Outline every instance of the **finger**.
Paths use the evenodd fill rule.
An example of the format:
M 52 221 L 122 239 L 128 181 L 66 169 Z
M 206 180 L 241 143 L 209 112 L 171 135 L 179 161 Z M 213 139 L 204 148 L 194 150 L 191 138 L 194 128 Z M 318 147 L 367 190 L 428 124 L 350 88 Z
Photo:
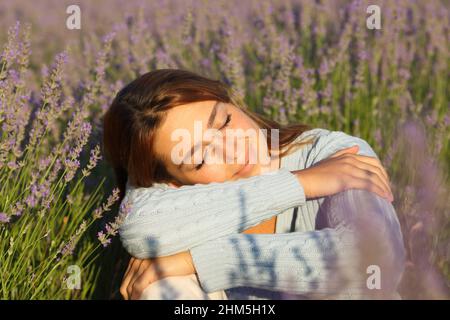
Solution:
M 376 166 L 382 171 L 383 175 L 390 186 L 390 180 L 388 175 L 385 169 L 382 164 L 378 158 L 360 155 L 357 155 L 358 160 L 367 162 Z
M 371 186 L 369 187 L 373 189 L 366 189 L 377 193 L 382 197 L 385 198 L 389 201 L 391 201 L 391 195 L 382 182 L 378 175 L 370 171 L 358 169 L 354 171 L 353 176 L 354 177 L 358 179 L 361 179 L 366 181 L 367 185 L 372 185 L 376 188 L 374 190 Z
M 129 294 L 130 299 L 132 299 L 132 293 L 135 283 L 140 276 L 149 266 L 149 265 L 146 260 L 141 260 L 141 262 L 139 266 L 136 271 L 133 274 L 129 284 L 128 285 L 127 290 Z
M 136 280 L 133 284 L 132 289 L 131 298 L 132 300 L 136 300 L 140 298 L 144 290 L 153 282 L 157 280 L 155 277 L 155 271 L 152 264 L 142 272 L 142 273 Z
M 348 156 L 355 158 L 359 160 L 376 166 L 380 168 L 389 184 L 390 186 L 390 180 L 388 175 L 385 169 L 378 158 L 370 156 L 360 155 L 357 154 L 353 155 L 352 154 Z
M 133 282 L 135 281 L 137 273 L 138 273 L 141 266 L 143 260 L 137 259 L 137 261 L 132 270 L 130 270 L 129 280 L 126 287 L 127 294 L 129 299 L 131 298 L 131 294 Z
M 360 169 L 358 168 L 354 173 L 357 177 L 369 180 L 370 181 L 378 186 L 382 189 L 385 196 L 390 197 L 392 196 L 391 192 L 383 181 L 378 174 L 370 170 Z
M 334 158 L 342 155 L 348 153 L 355 153 L 359 150 L 359 146 L 358 145 L 354 145 L 356 146 L 349 147 L 341 150 L 333 154 L 330 158 Z
M 128 285 L 129 281 L 129 277 L 124 277 L 121 284 L 120 289 L 121 290 L 119 290 L 124 300 L 128 300 L 128 293 L 126 289 Z
M 129 262 L 126 270 L 124 274 L 124 275 L 123 279 L 128 278 L 129 275 L 131 270 L 132 270 L 133 266 L 134 262 L 135 264 L 136 259 L 133 257 L 132 257 Z
M 375 193 L 381 197 L 386 199 L 387 198 L 385 194 L 384 195 L 384 190 L 379 186 L 378 185 L 373 183 L 369 180 L 361 178 L 355 177 L 352 181 L 353 188 L 362 189 L 364 189 L 372 192 Z M 389 198 L 388 201 L 390 201 Z
M 377 166 L 355 159 L 354 165 L 358 167 L 359 169 L 369 171 L 377 175 L 378 175 L 386 190 L 392 197 L 392 191 L 390 187 L 389 182 L 383 173 L 379 166 Z M 364 173 L 367 174 L 367 173 L 368 172 Z
M 130 259 L 126 270 L 125 273 L 126 274 L 128 273 L 133 263 L 136 259 L 135 259 L 132 255 Z
M 120 291 L 126 301 L 127 300 L 129 299 L 129 295 L 127 289 L 128 285 L 132 278 L 133 273 L 134 273 L 136 268 L 139 266 L 139 261 L 141 260 L 133 258 L 129 260 L 131 261 L 130 262 L 128 266 L 127 271 L 122 281 Z
M 127 287 L 131 279 L 131 273 L 134 269 L 137 264 L 138 260 L 133 257 L 131 258 L 124 276 L 122 282 L 120 289 L 120 292 L 125 300 L 128 300 L 129 298 L 128 292 L 127 291 Z

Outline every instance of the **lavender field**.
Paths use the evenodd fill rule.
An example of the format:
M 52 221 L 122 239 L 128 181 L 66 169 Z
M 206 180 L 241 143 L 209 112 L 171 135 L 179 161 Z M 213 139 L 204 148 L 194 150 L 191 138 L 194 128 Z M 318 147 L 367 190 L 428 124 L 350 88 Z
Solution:
M 187 69 L 230 84 L 251 109 L 284 123 L 299 122 L 331 130 L 339 130 L 366 139 L 379 156 L 391 177 L 394 202 L 402 227 L 408 261 L 400 292 L 404 299 L 450 299 L 450 3 L 444 0 L 350 1 L 332 0 L 230 1 L 137 1 L 121 0 L 99 1 L 4 1 L 0 2 L 0 267 L 0 299 L 120 299 L 118 290 L 128 259 L 116 234 L 128 208 L 119 206 L 113 173 L 101 152 L 102 117 L 118 90 L 142 73 L 161 68 Z M 371 3 L 381 7 L 381 29 L 368 29 L 366 9 Z M 81 10 L 81 29 L 68 29 L 66 8 L 77 3 Z M 71 266 L 78 266 L 81 277 L 81 287 L 70 289 Z

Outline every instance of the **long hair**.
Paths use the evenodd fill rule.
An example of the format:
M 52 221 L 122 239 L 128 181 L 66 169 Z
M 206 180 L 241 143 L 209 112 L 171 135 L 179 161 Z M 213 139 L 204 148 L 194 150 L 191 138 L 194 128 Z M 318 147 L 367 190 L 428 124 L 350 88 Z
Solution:
M 235 93 L 233 89 L 219 81 L 210 79 L 186 70 L 174 69 L 159 69 L 144 74 L 127 85 L 119 91 L 105 115 L 103 121 L 103 151 L 107 160 L 112 166 L 115 174 L 117 186 L 120 190 L 120 200 L 124 198 L 127 179 L 131 185 L 138 187 L 149 187 L 155 183 L 169 182 L 171 178 L 161 160 L 156 155 L 153 140 L 157 129 L 164 119 L 168 110 L 180 105 L 209 100 L 214 100 L 232 104 L 239 108 L 258 124 L 261 129 L 266 129 L 269 133 L 272 128 L 279 130 L 279 149 L 290 146 L 280 154 L 280 158 L 288 153 L 293 145 L 289 145 L 304 131 L 311 129 L 309 125 L 301 124 L 282 125 L 249 110 L 243 101 Z M 267 140 L 270 153 L 271 135 L 267 133 Z M 302 145 L 310 141 L 306 141 L 295 145 Z

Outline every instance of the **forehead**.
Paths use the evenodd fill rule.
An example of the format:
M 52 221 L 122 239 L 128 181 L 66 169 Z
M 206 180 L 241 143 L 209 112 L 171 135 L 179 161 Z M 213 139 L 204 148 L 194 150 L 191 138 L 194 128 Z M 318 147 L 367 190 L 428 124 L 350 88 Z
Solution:
M 165 119 L 156 132 L 155 135 L 154 145 L 156 153 L 164 157 L 166 157 L 171 148 L 180 141 L 172 141 L 171 134 L 177 130 L 187 130 L 191 135 L 193 143 L 194 141 L 194 127 L 195 121 L 201 121 L 202 130 L 206 130 L 208 119 L 213 108 L 217 101 L 213 100 L 208 100 L 206 101 L 196 102 L 178 106 L 167 111 Z

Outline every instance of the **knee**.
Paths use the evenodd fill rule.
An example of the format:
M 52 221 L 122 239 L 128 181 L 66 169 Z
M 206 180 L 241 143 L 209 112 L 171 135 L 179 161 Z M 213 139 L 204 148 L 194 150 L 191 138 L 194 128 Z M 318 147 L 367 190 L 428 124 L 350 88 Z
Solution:
M 329 227 L 341 227 L 348 228 L 355 236 L 355 242 L 358 247 L 361 254 L 361 262 L 363 266 L 375 265 L 379 266 L 383 275 L 383 286 L 389 291 L 395 289 L 399 282 L 403 273 L 406 257 L 406 251 L 404 245 L 400 224 L 395 209 L 391 203 L 387 200 L 370 191 L 357 189 L 350 189 L 328 197 L 321 208 L 325 213 Z

